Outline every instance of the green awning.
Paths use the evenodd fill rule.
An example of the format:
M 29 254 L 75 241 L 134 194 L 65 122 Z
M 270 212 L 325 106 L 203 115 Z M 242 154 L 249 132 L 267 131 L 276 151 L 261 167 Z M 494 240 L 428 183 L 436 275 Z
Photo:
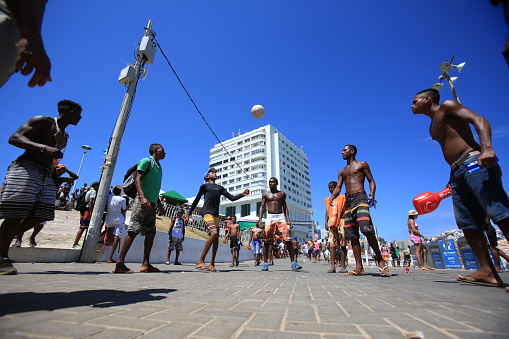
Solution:
M 180 204 L 189 202 L 187 200 L 187 199 L 182 196 L 177 192 L 173 190 L 172 190 L 161 194 L 161 195 L 166 202 L 172 204 Z
M 256 227 L 256 222 L 242 221 L 240 221 L 238 222 L 241 228 L 241 230 L 249 230 L 251 228 Z

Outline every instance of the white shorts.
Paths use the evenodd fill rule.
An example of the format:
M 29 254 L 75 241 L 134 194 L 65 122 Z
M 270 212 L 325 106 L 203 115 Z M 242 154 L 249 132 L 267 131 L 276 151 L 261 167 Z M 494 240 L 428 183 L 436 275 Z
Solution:
M 123 229 L 127 228 L 125 224 L 120 224 L 118 225 L 113 225 L 109 226 L 108 224 L 108 228 L 112 227 L 116 228 L 115 229 L 113 233 L 114 236 L 121 237 L 122 235 Z

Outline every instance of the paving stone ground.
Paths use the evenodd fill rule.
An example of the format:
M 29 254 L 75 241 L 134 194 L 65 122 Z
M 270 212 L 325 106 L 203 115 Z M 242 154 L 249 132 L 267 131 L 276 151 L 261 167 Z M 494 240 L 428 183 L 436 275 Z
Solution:
M 426 338 L 509 338 L 509 294 L 502 289 L 472 285 L 455 281 L 456 275 L 467 273 L 462 270 L 415 271 L 409 274 L 400 268 L 392 269 L 392 277 L 379 277 L 377 268 L 367 268 L 367 276 L 357 277 L 326 273 L 328 266 L 321 263 L 301 263 L 304 269 L 298 272 L 291 271 L 289 259 L 279 259 L 269 272 L 262 272 L 250 262 L 242 262 L 239 267 L 231 268 L 226 264 L 217 265 L 219 272 L 198 271 L 191 263 L 180 266 L 156 265 L 162 273 L 138 273 L 127 275 L 112 274 L 113 264 L 102 263 L 28 264 L 15 264 L 20 274 L 13 276 L 0 276 L 0 338 L 33 337 L 38 338 L 250 338 L 403 338 L 406 332 L 421 331 Z M 139 269 L 139 264 L 127 264 L 134 269 Z M 502 273 L 508 283 L 509 273 Z

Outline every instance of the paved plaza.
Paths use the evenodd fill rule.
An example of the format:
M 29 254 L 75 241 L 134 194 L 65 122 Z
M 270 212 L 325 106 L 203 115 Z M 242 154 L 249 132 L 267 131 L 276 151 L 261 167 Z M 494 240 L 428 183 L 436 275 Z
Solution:
M 322 263 L 302 262 L 303 271 L 291 272 L 289 259 L 278 259 L 268 272 L 262 272 L 250 262 L 244 262 L 232 269 L 223 263 L 217 265 L 218 273 L 196 270 L 193 264 L 175 265 L 156 265 L 162 273 L 136 273 L 128 275 L 111 274 L 114 264 L 101 263 L 89 264 L 74 263 L 56 264 L 16 263 L 19 274 L 14 276 L 0 276 L 0 338 L 138 338 L 401 338 L 419 330 L 426 338 L 509 338 L 509 294 L 501 288 L 483 287 L 454 281 L 456 276 L 465 270 L 414 271 L 408 275 L 402 268 L 392 269 L 393 277 L 379 277 L 377 268 L 367 268 L 367 276 L 348 276 L 326 273 L 328 266 Z M 509 273 L 502 273 L 503 278 L 509 283 Z M 127 264 L 136 271 L 140 264 Z

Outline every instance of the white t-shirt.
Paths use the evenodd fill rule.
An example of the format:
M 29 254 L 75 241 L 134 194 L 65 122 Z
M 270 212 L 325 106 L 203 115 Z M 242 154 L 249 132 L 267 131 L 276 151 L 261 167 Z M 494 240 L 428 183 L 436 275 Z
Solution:
M 126 201 L 123 197 L 112 194 L 109 193 L 107 203 L 107 211 L 106 222 L 108 226 L 113 226 L 125 223 L 125 216 L 121 213 L 127 209 L 126 205 Z
M 90 188 L 90 190 L 88 190 L 85 196 L 86 206 L 86 207 L 90 207 L 89 203 L 91 198 L 93 198 L 95 199 L 97 193 L 94 188 Z
M 175 221 L 172 230 L 172 237 L 175 238 L 183 238 L 184 219 L 175 218 Z

